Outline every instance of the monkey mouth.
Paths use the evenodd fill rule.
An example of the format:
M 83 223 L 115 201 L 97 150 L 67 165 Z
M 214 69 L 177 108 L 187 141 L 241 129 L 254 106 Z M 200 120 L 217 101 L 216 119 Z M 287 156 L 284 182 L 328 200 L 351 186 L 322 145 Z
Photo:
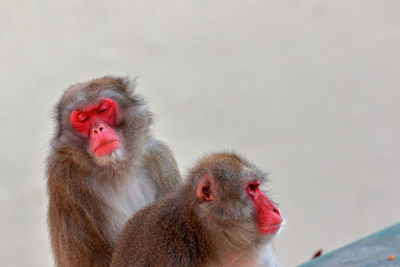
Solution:
M 281 227 L 281 223 L 277 223 L 279 224 L 265 225 L 261 225 L 260 227 L 262 234 L 273 234 L 277 232 Z
M 109 154 L 116 150 L 119 146 L 120 144 L 119 140 L 115 139 L 113 140 L 107 141 L 97 146 L 93 151 L 95 155 L 101 157 Z

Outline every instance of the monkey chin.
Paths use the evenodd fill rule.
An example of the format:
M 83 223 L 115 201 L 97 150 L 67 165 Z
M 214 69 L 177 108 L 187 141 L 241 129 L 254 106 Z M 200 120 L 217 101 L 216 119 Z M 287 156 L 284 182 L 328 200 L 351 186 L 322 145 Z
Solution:
M 273 238 L 281 232 L 285 221 L 283 220 L 280 224 L 270 225 L 261 226 L 260 236 L 262 241 L 260 242 L 265 243 L 271 241 Z
M 92 154 L 97 165 L 104 167 L 117 167 L 119 164 L 120 163 L 125 160 L 124 154 L 125 154 L 121 147 L 116 149 L 110 153 L 100 156 L 95 155 L 92 151 Z
M 280 224 L 266 225 L 261 226 L 261 233 L 264 235 L 273 235 L 279 232 L 280 228 L 281 228 L 281 224 L 279 223 Z

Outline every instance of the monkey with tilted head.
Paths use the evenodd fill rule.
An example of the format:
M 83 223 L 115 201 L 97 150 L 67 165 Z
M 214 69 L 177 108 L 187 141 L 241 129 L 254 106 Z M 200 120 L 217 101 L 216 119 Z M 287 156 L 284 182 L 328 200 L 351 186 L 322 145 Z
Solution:
M 277 266 L 278 262 L 273 254 L 271 240 L 279 230 L 283 220 L 277 207 L 266 195 L 261 189 L 260 185 L 265 182 L 265 176 L 259 169 L 239 155 L 232 153 L 219 153 L 204 157 L 190 172 L 183 186 L 177 191 L 137 212 L 127 223 L 122 232 L 116 246 L 111 263 L 111 267 L 136 266 L 177 266 Z
M 109 266 L 116 241 L 123 226 L 133 213 L 175 189 L 181 180 L 177 165 L 169 148 L 154 137 L 151 130 L 152 116 L 142 98 L 135 93 L 135 83 L 125 78 L 107 76 L 71 86 L 67 89 L 56 107 L 56 132 L 51 144 L 51 151 L 47 161 L 48 193 L 49 197 L 48 214 L 48 222 L 54 259 L 57 266 Z

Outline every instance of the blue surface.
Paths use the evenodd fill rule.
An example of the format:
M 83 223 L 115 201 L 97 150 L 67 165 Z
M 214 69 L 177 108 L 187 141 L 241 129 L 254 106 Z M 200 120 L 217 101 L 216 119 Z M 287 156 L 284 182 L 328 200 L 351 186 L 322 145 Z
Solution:
M 343 267 L 354 266 L 372 267 L 379 266 L 400 266 L 400 222 L 392 226 L 346 246 L 312 260 L 301 265 L 298 267 L 320 267 L 343 266 Z M 388 260 L 389 255 L 394 255 L 396 258 L 392 261 Z

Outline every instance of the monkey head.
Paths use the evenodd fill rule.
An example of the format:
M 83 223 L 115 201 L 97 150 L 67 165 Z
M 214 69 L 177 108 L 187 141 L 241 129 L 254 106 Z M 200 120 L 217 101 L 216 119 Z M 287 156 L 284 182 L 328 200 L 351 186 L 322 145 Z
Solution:
M 138 145 L 144 143 L 139 140 L 148 138 L 148 133 L 151 122 L 151 114 L 146 108 L 142 99 L 134 94 L 135 85 L 126 79 L 113 77 L 103 77 L 103 78 L 92 80 L 88 82 L 74 85 L 67 89 L 60 101 L 57 108 L 59 125 L 57 136 L 65 137 L 58 139 L 61 146 L 73 147 L 82 153 L 88 153 L 93 160 L 99 165 L 104 165 L 111 162 L 118 161 L 123 161 L 133 157 L 135 153 L 139 153 L 145 149 Z
M 273 237 L 279 230 L 283 221 L 282 217 L 278 208 L 261 189 L 261 185 L 266 182 L 265 174 L 259 169 L 240 156 L 232 153 L 221 153 L 212 155 L 203 159 L 191 173 L 191 179 L 196 180 L 191 183 L 195 185 L 194 190 L 203 213 L 206 217 L 210 217 L 227 231 L 230 226 L 240 226 L 235 231 L 242 232 L 244 236 L 252 237 L 261 241 Z

